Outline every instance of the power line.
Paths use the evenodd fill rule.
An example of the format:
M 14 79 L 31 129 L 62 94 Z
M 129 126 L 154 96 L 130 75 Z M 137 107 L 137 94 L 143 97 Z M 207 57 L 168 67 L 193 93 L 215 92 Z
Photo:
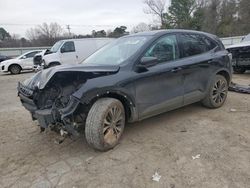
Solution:
M 67 26 L 76 27 L 115 27 L 123 25 L 128 26 L 134 26 L 134 24 L 124 24 L 108 25 L 97 25 L 99 24 L 92 25 L 76 24 L 70 24 L 69 26 L 69 24 L 65 26 L 69 27 Z M 20 23 L 22 24 L 16 23 L 0 23 L 0 26 L 36 26 L 40 24 L 26 23 Z M 60 23 L 59 25 L 61 25 Z

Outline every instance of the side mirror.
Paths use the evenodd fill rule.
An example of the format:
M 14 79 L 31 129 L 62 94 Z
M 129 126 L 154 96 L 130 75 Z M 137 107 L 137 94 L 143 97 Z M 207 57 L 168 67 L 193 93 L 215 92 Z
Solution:
M 22 59 L 26 59 L 27 57 L 26 56 L 22 56 L 21 60 Z
M 150 67 L 156 65 L 158 63 L 158 59 L 155 57 L 142 57 L 139 64 L 138 63 L 139 67 L 141 67 L 145 68 Z
M 63 47 L 61 47 L 60 51 L 61 53 L 65 53 L 65 48 Z

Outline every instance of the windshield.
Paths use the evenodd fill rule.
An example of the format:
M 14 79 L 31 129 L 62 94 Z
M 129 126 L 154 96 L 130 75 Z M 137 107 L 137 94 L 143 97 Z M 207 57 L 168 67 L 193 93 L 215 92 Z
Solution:
M 122 63 L 135 54 L 146 42 L 149 38 L 150 37 L 140 36 L 137 36 L 133 37 L 127 37 L 118 39 L 105 46 L 93 54 L 84 61 L 82 63 L 92 64 L 99 65 L 118 65 Z
M 246 36 L 245 36 L 242 41 L 243 42 L 250 41 L 250 34 Z
M 58 51 L 63 42 L 64 41 L 59 41 L 55 43 L 50 50 L 53 54 L 54 53 Z

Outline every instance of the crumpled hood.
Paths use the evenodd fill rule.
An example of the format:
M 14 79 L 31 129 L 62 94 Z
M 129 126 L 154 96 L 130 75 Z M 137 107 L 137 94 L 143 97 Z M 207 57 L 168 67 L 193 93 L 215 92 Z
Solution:
M 109 65 L 101 65 L 101 66 L 86 64 L 82 64 L 78 65 L 63 65 L 57 66 L 47 69 L 41 71 L 37 73 L 30 78 L 24 81 L 23 84 L 31 89 L 33 89 L 36 87 L 40 88 L 38 89 L 43 89 L 51 78 L 56 74 L 62 72 L 91 72 L 95 73 L 102 72 L 118 72 L 120 67 L 119 66 Z

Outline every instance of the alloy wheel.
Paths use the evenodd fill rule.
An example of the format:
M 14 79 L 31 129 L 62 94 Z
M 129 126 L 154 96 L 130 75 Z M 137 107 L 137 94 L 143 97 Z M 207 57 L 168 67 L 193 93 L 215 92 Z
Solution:
M 116 106 L 112 106 L 107 113 L 105 118 L 104 119 L 103 124 L 103 128 L 104 140 L 106 144 L 113 145 L 119 139 L 122 133 L 125 121 L 124 118 L 123 111 L 120 107 L 115 105 Z
M 214 102 L 214 103 L 218 104 L 222 104 L 225 100 L 227 95 L 227 84 L 225 80 L 222 80 L 220 79 L 216 81 L 213 88 L 212 99 Z

